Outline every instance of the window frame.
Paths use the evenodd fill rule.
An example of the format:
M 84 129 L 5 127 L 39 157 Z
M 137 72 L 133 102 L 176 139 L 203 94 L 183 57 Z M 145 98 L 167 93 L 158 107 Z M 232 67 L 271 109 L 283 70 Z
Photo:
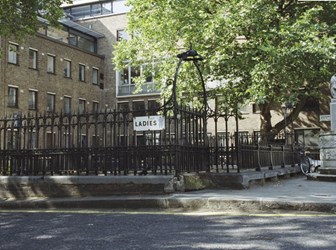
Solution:
M 18 97 L 19 92 L 19 88 L 16 86 L 8 86 L 8 93 L 7 106 L 13 108 L 18 108 L 18 101 L 19 95 Z M 14 93 L 14 95 L 11 94 L 11 90 L 16 90 L 12 93 Z M 14 97 L 14 101 L 13 99 Z
M 19 57 L 18 53 L 19 49 L 19 45 L 14 43 L 9 43 L 8 48 L 8 53 L 7 60 L 9 64 L 11 64 L 18 65 L 19 63 Z M 11 48 L 16 48 L 12 50 L 11 49 Z
M 98 85 L 99 81 L 99 69 L 94 67 L 92 69 L 92 84 L 94 85 Z M 95 71 L 96 73 L 95 75 L 94 73 Z M 95 76 L 96 75 L 96 78 Z
M 79 77 L 79 81 L 84 82 L 85 82 L 86 78 L 86 66 L 85 64 L 81 64 L 80 62 L 79 67 L 79 71 L 78 69 Z
M 46 108 L 47 112 L 55 112 L 56 102 L 55 104 L 56 100 L 56 94 L 52 93 L 47 93 L 47 104 Z M 52 97 L 52 99 L 51 98 L 50 100 L 52 100 L 52 105 L 51 106 L 49 105 L 49 97 Z
M 97 101 L 92 101 L 92 113 L 98 113 L 99 111 L 99 102 Z
M 29 64 L 29 68 L 32 69 L 37 70 L 38 68 L 38 50 L 31 48 L 30 47 L 28 52 Z
M 71 78 L 72 72 L 71 73 L 72 69 L 71 71 L 72 63 L 72 61 L 68 59 L 65 59 L 63 60 L 65 64 L 64 67 L 64 77 L 67 78 Z
M 71 112 L 71 102 L 72 98 L 69 96 L 64 96 L 63 99 L 63 108 L 64 114 L 70 114 Z M 68 102 L 65 101 L 67 100 Z
M 28 110 L 37 110 L 38 104 L 37 106 L 38 102 L 38 91 L 36 90 L 30 90 L 32 89 L 28 90 Z M 32 96 L 31 95 L 33 93 L 35 94 Z M 32 98 L 30 97 L 33 97 L 33 100 L 30 99 Z M 32 102 L 32 106 L 31 104 L 31 100 Z
M 55 74 L 56 72 L 56 56 L 51 54 L 47 54 L 47 73 L 51 74 Z M 52 60 L 51 71 L 49 65 L 50 59 L 49 61 L 50 57 Z
M 86 113 L 86 100 L 81 98 L 79 98 L 78 103 L 78 114 L 81 115 Z

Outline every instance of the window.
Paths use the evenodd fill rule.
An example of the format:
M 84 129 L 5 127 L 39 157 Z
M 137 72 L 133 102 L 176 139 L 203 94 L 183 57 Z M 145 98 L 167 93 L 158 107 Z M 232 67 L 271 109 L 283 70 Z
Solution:
M 73 34 L 69 34 L 68 38 L 68 42 L 70 45 L 77 46 L 78 42 L 77 44 L 77 36 Z
M 71 112 L 71 97 L 69 97 L 65 96 L 63 99 L 63 105 L 64 103 L 63 109 L 64 107 L 64 113 L 66 114 L 70 114 Z
M 50 112 L 54 112 L 55 110 L 55 94 L 48 93 L 47 96 L 47 111 Z
M 102 3 L 102 14 L 108 14 L 112 13 L 113 9 L 112 8 L 112 3 L 110 2 L 105 2 L 107 3 Z
M 117 41 L 118 41 L 127 40 L 125 41 L 129 40 L 129 38 L 128 33 L 124 30 L 117 30 Z
M 68 114 L 71 113 L 71 97 L 64 97 L 64 113 Z
M 50 73 L 54 74 L 55 72 L 55 56 L 51 55 L 48 54 L 47 57 L 47 72 Z
M 131 67 L 130 69 L 131 71 L 131 75 L 130 73 L 131 77 L 131 80 L 130 78 L 131 84 L 135 84 L 134 78 L 137 77 L 141 76 L 140 75 L 140 68 L 138 67 Z
M 80 114 L 84 114 L 86 111 L 86 100 L 82 99 L 79 99 L 78 112 Z
M 38 63 L 38 54 L 37 50 L 31 49 L 29 49 L 29 68 L 36 69 L 37 69 L 38 65 L 37 67 Z
M 113 13 L 123 13 L 128 12 L 130 8 L 127 6 L 125 6 L 125 0 L 116 0 L 112 1 L 102 1 L 102 3 L 95 3 L 78 6 L 66 8 L 64 10 L 66 13 L 71 15 L 75 18 L 85 18 L 94 16 L 107 15 Z M 98 2 L 100 1 L 95 1 Z
M 37 91 L 33 90 L 29 90 L 28 95 L 29 95 L 28 98 L 28 109 L 31 110 L 37 110 Z
M 149 100 L 148 103 L 148 111 L 149 115 L 156 115 L 159 110 L 160 106 L 160 102 L 159 104 L 156 100 Z
M 70 60 L 66 60 L 65 58 L 64 63 L 64 77 L 69 78 L 71 77 L 71 62 Z
M 118 103 L 118 110 L 122 112 L 128 112 L 129 110 L 129 103 L 128 102 L 124 102 L 122 103 Z
M 81 64 L 79 64 L 79 80 L 81 81 L 85 81 L 85 65 Z
M 18 64 L 18 45 L 14 44 L 9 43 L 11 44 L 9 44 L 8 57 L 8 63 L 17 64 Z
M 92 71 L 92 84 L 97 85 L 98 85 L 98 80 L 99 70 L 97 68 L 93 68 Z
M 96 52 L 96 40 L 93 38 L 77 32 L 72 30 L 71 29 L 71 33 L 69 33 L 68 38 L 68 44 L 72 45 L 90 52 Z
M 145 116 L 146 114 L 145 108 L 145 104 L 144 101 L 135 101 L 137 102 L 133 102 L 132 105 L 133 116 Z
M 16 87 L 8 87 L 8 107 L 18 107 L 18 88 Z
M 155 69 L 155 65 L 151 64 L 146 64 L 139 67 L 134 67 L 130 66 L 126 67 L 121 71 L 117 73 L 117 77 L 116 79 L 118 88 L 117 91 L 117 95 L 120 96 L 139 94 L 155 93 L 159 93 L 160 91 L 155 85 L 154 77 Z M 135 88 L 135 78 L 140 77 L 141 81 L 144 81 L 141 86 L 141 88 Z
M 92 112 L 94 113 L 98 113 L 99 111 L 99 103 L 95 101 L 93 101 L 92 104 Z

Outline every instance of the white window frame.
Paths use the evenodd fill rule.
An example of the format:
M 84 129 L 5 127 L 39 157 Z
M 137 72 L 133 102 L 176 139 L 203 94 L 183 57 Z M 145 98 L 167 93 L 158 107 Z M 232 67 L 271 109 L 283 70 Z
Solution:
M 38 93 L 38 91 L 36 90 L 29 89 L 28 94 L 28 109 L 31 110 L 37 110 Z M 32 95 L 30 94 L 35 93 Z
M 56 94 L 54 93 L 47 93 L 47 108 L 46 106 L 47 112 L 55 112 L 55 108 Z M 49 103 L 49 100 L 52 100 L 52 103 Z M 52 99 L 49 99 L 49 97 L 52 97 Z M 50 104 L 52 105 L 49 105 Z
M 86 100 L 84 99 L 79 98 L 78 105 L 78 114 L 85 114 L 86 110 Z
M 64 69 L 64 77 L 67 78 L 71 78 L 71 60 L 67 59 L 64 59 L 64 64 L 65 62 Z
M 7 105 L 8 107 L 17 108 L 18 106 L 18 94 L 19 90 L 17 86 L 8 86 L 8 98 Z
M 64 113 L 67 114 L 71 113 L 71 102 L 72 98 L 69 96 L 64 96 L 63 99 L 63 105 Z M 68 100 L 67 104 L 66 101 L 66 100 Z
M 79 81 L 85 82 L 85 74 L 86 76 L 85 71 L 86 67 L 85 64 L 79 64 Z
M 29 49 L 29 68 L 33 69 L 37 69 L 38 67 L 38 51 L 36 49 L 30 48 Z
M 55 74 L 55 67 L 56 57 L 55 55 L 47 54 L 47 73 Z
M 10 43 L 9 42 L 8 53 L 8 63 L 14 64 L 18 64 L 18 54 L 19 46 L 18 44 Z
M 99 70 L 98 68 L 94 68 L 93 66 L 92 71 L 92 84 L 97 85 L 98 85 L 99 74 Z

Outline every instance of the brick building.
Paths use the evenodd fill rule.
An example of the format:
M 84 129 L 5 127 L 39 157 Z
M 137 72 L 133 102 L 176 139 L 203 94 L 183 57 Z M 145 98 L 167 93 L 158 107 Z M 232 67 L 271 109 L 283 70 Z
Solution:
M 82 112 L 96 110 L 104 106 L 103 95 L 104 56 L 98 54 L 95 48 L 96 41 L 103 36 L 95 32 L 85 32 L 85 30 L 79 30 L 68 26 L 64 26 L 64 30 L 56 30 L 46 26 L 34 36 L 29 37 L 22 42 L 9 38 L 1 38 L 1 47 L 3 52 L 0 65 L 0 90 L 2 102 L 0 106 L 0 113 L 3 115 L 9 115 L 32 112 L 58 112 L 62 111 L 66 113 L 73 111 Z M 76 34 L 79 41 L 86 45 L 84 46 L 68 43 L 70 34 Z M 92 43 L 80 39 L 83 37 Z

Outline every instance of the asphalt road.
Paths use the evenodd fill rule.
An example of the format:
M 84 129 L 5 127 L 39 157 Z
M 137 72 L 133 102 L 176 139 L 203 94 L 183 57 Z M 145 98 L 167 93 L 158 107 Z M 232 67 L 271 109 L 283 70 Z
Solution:
M 55 249 L 59 250 L 72 249 L 186 249 L 294 249 L 335 249 L 336 245 L 336 216 L 332 215 L 318 214 L 229 214 L 187 213 L 142 212 L 78 211 L 29 211 L 16 212 L 10 211 L 0 211 L 0 249 L 26 249 Z

